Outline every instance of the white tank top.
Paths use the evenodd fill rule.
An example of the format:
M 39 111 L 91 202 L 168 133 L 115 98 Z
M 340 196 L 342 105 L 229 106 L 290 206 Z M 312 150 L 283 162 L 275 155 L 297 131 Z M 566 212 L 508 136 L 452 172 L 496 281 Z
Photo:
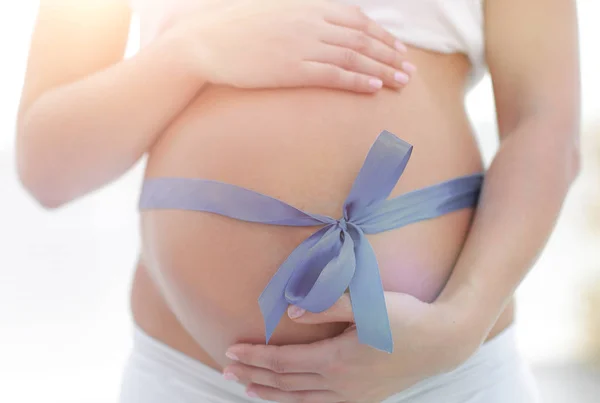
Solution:
M 366 14 L 406 44 L 420 48 L 442 53 L 462 53 L 468 57 L 472 66 L 469 82 L 469 88 L 473 87 L 481 78 L 486 70 L 484 55 L 483 14 L 483 0 L 337 0 L 342 3 L 359 5 Z M 173 17 L 193 9 L 196 4 L 207 0 L 129 0 L 133 9 L 140 17 L 140 36 L 141 46 L 148 44 L 163 29 L 166 22 Z

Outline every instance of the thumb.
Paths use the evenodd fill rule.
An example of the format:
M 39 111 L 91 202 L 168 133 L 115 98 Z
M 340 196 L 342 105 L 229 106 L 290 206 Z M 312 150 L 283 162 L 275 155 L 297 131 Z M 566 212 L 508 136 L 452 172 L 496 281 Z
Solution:
M 315 313 L 307 312 L 303 309 L 297 306 L 292 305 L 288 307 L 288 316 L 296 322 L 307 324 L 316 324 L 338 322 L 354 322 L 351 302 L 349 294 L 345 293 L 341 298 L 337 300 L 335 304 L 328 309 L 320 313 Z

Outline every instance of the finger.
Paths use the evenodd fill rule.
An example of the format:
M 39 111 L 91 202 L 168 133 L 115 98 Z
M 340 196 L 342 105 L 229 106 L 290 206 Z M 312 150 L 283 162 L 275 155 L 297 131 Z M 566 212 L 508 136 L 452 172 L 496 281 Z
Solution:
M 259 345 L 241 344 L 235 345 L 229 348 L 226 353 L 227 357 L 245 365 L 266 369 L 280 374 L 287 373 L 305 373 L 322 374 L 328 370 L 332 357 L 336 357 L 338 347 L 336 343 L 331 342 L 337 339 L 330 339 L 323 341 L 309 344 L 280 346 L 268 345 Z
M 337 300 L 335 304 L 325 311 L 318 313 L 313 313 L 300 310 L 298 313 L 297 307 L 291 305 L 288 309 L 288 316 L 296 322 L 307 324 L 316 324 L 338 322 L 353 322 L 354 320 L 351 302 L 349 294 L 345 293 L 341 298 Z M 297 314 L 301 312 L 301 316 Z
M 379 24 L 367 16 L 359 6 L 349 6 L 341 4 L 333 4 L 328 14 L 326 14 L 325 19 L 329 23 L 361 31 L 383 43 L 389 47 L 401 52 L 407 52 L 407 47 L 393 35 Z
M 282 374 L 260 368 L 248 366 L 241 364 L 234 364 L 224 368 L 224 376 L 228 379 L 237 380 L 245 384 L 253 383 L 259 385 L 266 386 L 283 391 L 295 391 L 328 390 L 325 383 L 325 379 L 322 375 L 308 373 L 304 374 Z
M 352 49 L 339 46 L 329 45 L 324 43 L 314 50 L 314 61 L 325 63 L 337 66 L 347 71 L 363 74 L 367 76 L 380 78 L 384 85 L 393 88 L 399 88 L 407 84 L 409 80 L 409 76 L 405 73 L 390 67 L 382 63 L 368 57 Z
M 402 71 L 409 75 L 414 72 L 417 68 L 406 60 L 405 54 L 389 47 L 365 33 L 361 31 L 343 27 L 332 25 L 325 28 L 321 35 L 322 42 L 344 48 L 353 50 L 398 71 Z
M 283 403 L 335 403 L 339 403 L 344 402 L 344 398 L 335 393 L 330 391 L 310 391 L 288 392 L 260 385 L 250 385 L 247 390 L 248 395 L 251 397 L 259 397 L 265 400 Z
M 379 78 L 347 70 L 335 65 L 321 62 L 311 61 L 303 61 L 299 77 L 302 85 L 309 86 L 317 86 L 351 91 L 361 93 L 374 93 L 383 87 L 383 81 Z

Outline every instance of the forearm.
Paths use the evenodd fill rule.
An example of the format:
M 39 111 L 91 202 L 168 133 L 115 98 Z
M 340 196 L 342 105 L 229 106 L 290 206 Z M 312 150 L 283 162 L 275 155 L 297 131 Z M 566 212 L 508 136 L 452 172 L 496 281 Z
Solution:
M 542 250 L 554 226 L 569 188 L 577 173 L 578 167 L 578 156 L 577 145 L 570 142 L 575 136 L 553 136 L 553 132 L 579 130 L 550 118 L 532 116 L 517 125 L 514 131 L 505 138 L 487 173 L 479 204 L 470 233 L 449 280 L 437 302 L 451 302 L 468 315 L 469 326 L 474 326 L 481 331 L 479 336 L 485 337 Z
M 53 89 L 42 95 L 24 111 L 19 120 L 17 142 L 17 157 L 19 174 L 24 185 L 41 203 L 48 207 L 56 207 L 96 189 L 121 175 L 134 164 L 150 147 L 165 127 L 191 100 L 203 84 L 198 78 L 186 70 L 179 45 L 169 37 L 162 37 L 135 56 L 76 82 Z

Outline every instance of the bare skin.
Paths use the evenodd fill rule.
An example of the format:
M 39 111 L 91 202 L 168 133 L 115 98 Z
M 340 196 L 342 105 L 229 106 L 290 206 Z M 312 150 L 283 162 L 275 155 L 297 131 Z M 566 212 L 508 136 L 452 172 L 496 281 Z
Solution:
M 439 297 L 431 305 L 401 293 L 387 292 L 385 296 L 397 348 L 390 357 L 359 345 L 354 329 L 335 337 L 307 345 L 266 346 L 259 344 L 239 344 L 231 346 L 227 352 L 234 362 L 223 371 L 248 385 L 247 392 L 265 399 L 286 402 L 308 401 L 331 402 L 349 401 L 362 402 L 380 401 L 417 381 L 458 366 L 487 339 L 512 302 L 513 293 L 535 262 L 552 230 L 566 195 L 579 170 L 580 81 L 576 3 L 572 0 L 487 0 L 484 4 L 484 31 L 486 58 L 493 84 L 500 140 L 500 147 L 487 171 L 481 198 L 469 234 L 448 281 Z M 298 323 L 311 324 L 353 321 L 347 298 L 342 298 L 328 311 L 320 314 L 290 315 Z M 334 360 L 328 358 L 335 351 Z
M 87 2 L 48 0 L 42 2 L 43 17 L 37 24 L 19 116 L 17 146 L 19 173 L 23 184 L 42 205 L 54 209 L 111 181 L 130 168 L 144 153 L 149 153 L 147 177 L 172 175 L 216 179 L 258 190 L 310 211 L 336 216 L 371 143 L 381 130 L 388 129 L 415 146 L 413 157 L 393 195 L 483 169 L 462 104 L 469 63 L 462 55 L 441 55 L 412 48 L 402 57 L 387 51 L 395 44 L 379 31 L 378 48 L 365 46 L 364 33 L 351 45 L 366 52 L 359 58 L 328 54 L 318 40 L 308 46 L 303 37 L 286 36 L 295 52 L 280 52 L 276 63 L 261 63 L 265 44 L 272 36 L 257 19 L 245 26 L 264 42 L 240 29 L 231 45 L 253 40 L 252 46 L 242 47 L 242 61 L 260 63 L 253 69 L 237 69 L 228 57 L 212 58 L 181 49 L 220 50 L 220 44 L 160 39 L 129 61 L 121 62 L 130 16 L 122 0 Z M 386 290 L 415 296 L 470 319 L 460 322 L 463 337 L 435 350 L 452 352 L 464 344 L 473 349 L 512 322 L 512 294 L 543 246 L 577 170 L 578 72 L 573 6 L 568 0 L 554 0 L 543 5 L 549 11 L 538 25 L 529 21 L 542 5 L 538 0 L 528 0 L 528 8 L 489 0 L 487 9 L 486 46 L 496 99 L 502 146 L 487 176 L 482 205 L 476 214 L 467 210 L 372 237 Z M 143 251 L 132 289 L 132 308 L 137 325 L 154 337 L 218 370 L 226 366 L 225 349 L 236 342 L 260 344 L 264 338 L 256 298 L 277 266 L 312 229 L 269 228 L 192 212 L 143 212 L 142 217 Z M 274 344 L 300 344 L 336 336 L 346 325 L 320 320 L 318 325 L 295 323 L 285 318 L 274 337 Z M 287 55 L 309 54 L 314 45 L 321 48 L 323 60 L 334 60 L 357 71 L 312 69 L 307 73 L 305 60 L 286 59 Z M 393 82 L 391 71 L 401 69 L 406 58 L 420 68 L 406 87 Z M 371 27 L 359 14 L 337 8 L 333 14 L 347 25 Z M 196 40 L 207 27 L 193 19 L 177 35 Z M 308 12 L 305 20 L 329 33 L 331 9 L 323 20 Z M 384 69 L 371 56 L 385 49 L 389 65 Z M 324 401 L 336 401 L 346 389 L 332 390 Z M 380 90 L 368 84 L 378 74 L 386 88 Z M 275 370 L 248 359 L 243 364 Z M 273 73 L 265 77 L 256 73 L 275 66 Z M 393 385 L 385 385 L 382 396 L 394 392 Z M 285 6 L 271 10 L 285 18 Z M 206 86 L 207 81 L 238 87 Z M 263 398 L 276 391 L 261 388 Z M 314 1 L 319 10 L 331 5 Z M 366 392 L 358 387 L 351 399 Z M 293 6 L 302 12 L 305 6 L 299 2 Z M 570 24 L 557 24 L 568 15 Z M 446 364 L 431 363 L 437 370 Z M 296 387 L 312 387 L 303 381 Z
M 271 195 L 311 212 L 339 216 L 342 204 L 371 143 L 382 129 L 388 129 L 416 147 L 408 167 L 392 194 L 396 195 L 461 175 L 482 171 L 481 162 L 462 103 L 463 90 L 470 66 L 462 55 L 442 55 L 411 48 L 408 57 L 420 67 L 403 92 L 384 91 L 368 96 L 319 89 L 264 92 L 242 92 L 220 87 L 210 87 L 184 111 L 151 150 L 146 172 L 147 177 L 173 176 L 208 178 L 238 185 Z M 236 342 L 264 343 L 264 332 L 256 298 L 284 258 L 315 228 L 295 229 L 254 225 L 202 213 L 149 211 L 142 214 L 144 261 L 138 268 L 133 286 L 132 305 L 136 323 L 149 334 L 217 369 L 226 365 L 225 348 Z M 378 256 L 385 289 L 413 295 L 424 301 L 433 301 L 442 289 L 451 271 L 469 228 L 472 211 L 464 210 L 437 219 L 369 237 Z M 307 343 L 335 335 L 347 326 L 339 323 L 315 326 L 297 325 L 285 317 L 273 337 L 273 344 Z M 512 321 L 512 310 L 510 306 L 491 333 L 490 338 Z

